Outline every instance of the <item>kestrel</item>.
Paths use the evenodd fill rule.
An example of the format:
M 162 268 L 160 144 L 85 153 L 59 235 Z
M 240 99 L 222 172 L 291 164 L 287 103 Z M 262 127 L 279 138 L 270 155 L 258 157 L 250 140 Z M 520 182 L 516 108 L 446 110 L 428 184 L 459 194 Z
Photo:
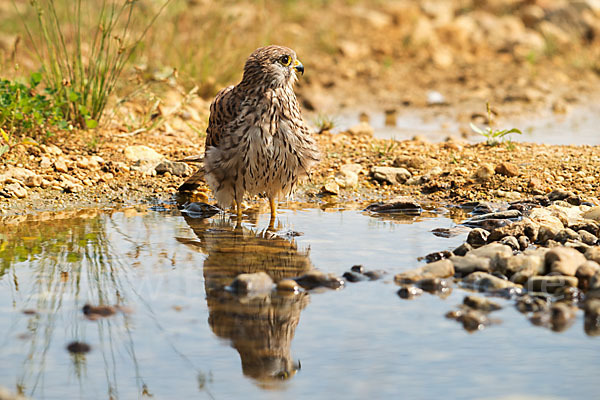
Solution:
M 302 117 L 293 86 L 297 79 L 297 73 L 304 74 L 304 68 L 293 49 L 272 45 L 256 49 L 247 59 L 241 82 L 221 90 L 211 104 L 203 167 L 179 188 L 180 191 L 194 190 L 203 176 L 211 188 L 219 205 L 224 208 L 235 204 L 239 222 L 242 212 L 240 205 L 246 192 L 250 195 L 265 194 L 269 199 L 272 223 L 276 215 L 276 201 L 282 196 L 287 196 L 292 193 L 299 179 L 308 176 L 310 168 L 320 159 L 318 149 Z

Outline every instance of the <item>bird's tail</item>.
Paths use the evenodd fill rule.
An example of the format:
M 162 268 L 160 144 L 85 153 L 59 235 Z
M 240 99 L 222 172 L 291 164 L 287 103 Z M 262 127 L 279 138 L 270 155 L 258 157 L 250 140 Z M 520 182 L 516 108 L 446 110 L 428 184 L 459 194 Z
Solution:
M 199 170 L 195 173 L 181 185 L 178 189 L 179 192 L 190 192 L 195 190 L 204 180 L 205 173 L 203 165 L 200 165 Z M 191 163 L 197 162 L 202 164 L 204 160 L 202 156 L 193 156 L 191 157 L 187 157 L 179 161 Z

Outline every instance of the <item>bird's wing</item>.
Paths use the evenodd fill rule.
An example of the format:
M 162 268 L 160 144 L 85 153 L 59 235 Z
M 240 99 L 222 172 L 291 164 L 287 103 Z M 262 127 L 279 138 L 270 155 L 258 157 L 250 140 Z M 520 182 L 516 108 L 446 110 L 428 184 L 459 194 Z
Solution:
M 217 148 L 221 141 L 226 125 L 236 116 L 240 104 L 234 96 L 233 86 L 229 86 L 218 93 L 211 104 L 210 109 L 209 123 L 207 129 L 207 134 L 205 144 L 205 150 L 212 146 Z M 178 191 L 182 192 L 195 190 L 204 179 L 204 168 L 202 167 L 195 173 L 178 188 Z
M 218 93 L 210 106 L 210 114 L 205 145 L 206 150 L 207 149 L 212 146 L 217 148 L 221 140 L 226 125 L 234 118 L 238 111 L 239 103 L 234 95 L 233 86 L 229 86 Z

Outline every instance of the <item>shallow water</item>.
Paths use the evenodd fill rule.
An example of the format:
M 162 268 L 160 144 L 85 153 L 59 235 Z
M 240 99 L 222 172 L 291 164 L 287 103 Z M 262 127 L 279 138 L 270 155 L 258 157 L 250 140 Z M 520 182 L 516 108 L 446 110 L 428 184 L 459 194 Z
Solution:
M 56 399 L 89 398 L 250 398 L 470 398 L 588 398 L 597 391 L 600 339 L 584 335 L 581 311 L 573 327 L 559 334 L 530 324 L 507 300 L 495 299 L 505 307 L 492 315 L 502 322 L 475 333 L 467 333 L 459 324 L 443 316 L 461 302 L 467 292 L 456 287 L 443 298 L 425 293 L 412 301 L 398 298 L 392 275 L 420 264 L 417 258 L 431 252 L 453 248 L 464 241 L 465 233 L 448 239 L 432 235 L 431 229 L 453 227 L 464 215 L 439 210 L 416 217 L 382 219 L 355 210 L 306 208 L 280 210 L 277 233 L 266 232 L 267 215 L 251 213 L 238 229 L 225 215 L 205 220 L 184 217 L 176 210 L 142 208 L 121 210 L 87 210 L 76 213 L 43 214 L 4 220 L 0 230 L 0 385 L 35 398 Z M 289 296 L 273 294 L 250 298 L 237 297 L 223 289 L 237 273 L 265 270 L 275 278 L 298 275 L 313 267 L 340 275 L 355 264 L 389 272 L 383 280 L 348 283 L 342 290 L 319 290 Z M 86 304 L 120 304 L 123 310 L 107 318 L 88 320 L 80 310 Z M 65 348 L 73 340 L 90 344 L 91 352 L 72 356 Z
M 501 118 L 496 121 L 497 128 L 519 128 L 523 134 L 512 134 L 508 137 L 514 142 L 527 142 L 551 145 L 600 145 L 600 104 L 596 103 L 574 106 L 566 114 L 554 114 L 550 110 L 542 111 L 534 115 L 516 116 Z M 402 111 L 396 116 L 388 116 L 382 111 L 376 111 L 366 112 L 369 122 L 374 129 L 374 136 L 383 139 L 408 140 L 419 134 L 433 142 L 439 142 L 444 140 L 450 135 L 457 137 L 461 136 L 460 125 L 450 111 L 443 108 L 433 109 Z M 336 129 L 342 131 L 359 123 L 359 112 L 347 112 L 339 115 L 334 118 Z M 467 129 L 470 135 L 467 140 L 471 142 L 483 142 L 485 138 L 473 132 Z

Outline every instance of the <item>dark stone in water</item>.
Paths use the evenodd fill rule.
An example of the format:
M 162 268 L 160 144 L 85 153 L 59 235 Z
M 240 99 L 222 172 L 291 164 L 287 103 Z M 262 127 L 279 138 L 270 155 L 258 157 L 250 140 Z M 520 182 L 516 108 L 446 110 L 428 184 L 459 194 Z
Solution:
M 430 293 L 438 293 L 446 291 L 451 285 L 450 281 L 446 279 L 436 278 L 428 278 L 420 280 L 415 284 L 423 290 Z
M 467 238 L 467 243 L 475 248 L 483 246 L 487 241 L 487 239 L 490 233 L 489 231 L 479 228 L 475 228 L 470 231 Z
M 449 251 L 441 251 L 437 252 L 431 253 L 425 256 L 425 259 L 427 263 L 429 263 L 452 257 L 453 253 Z
M 377 280 L 382 278 L 386 273 L 385 271 L 379 270 L 369 270 L 371 271 L 366 271 L 362 274 L 365 276 L 370 280 Z
M 357 273 L 362 274 L 364 271 L 364 266 L 362 265 L 355 265 L 351 267 L 351 271 Z
M 85 315 L 90 319 L 94 319 L 111 316 L 116 313 L 116 308 L 111 306 L 93 306 L 89 304 L 85 304 L 82 310 Z
M 544 297 L 534 296 L 529 294 L 525 294 L 517 299 L 516 306 L 517 310 L 522 313 L 533 312 L 538 312 L 546 310 L 549 308 L 549 297 Z
M 366 277 L 361 274 L 354 272 L 346 272 L 343 274 L 343 278 L 347 280 L 349 282 L 353 282 L 351 283 L 362 281 L 367 279 Z
M 91 351 L 91 347 L 89 344 L 82 342 L 78 342 L 76 341 L 71 343 L 66 347 L 69 352 L 75 354 L 82 354 Z
M 317 270 L 313 270 L 299 277 L 294 279 L 297 283 L 305 289 L 310 290 L 319 287 L 325 287 L 333 289 L 337 289 L 344 286 L 344 281 L 332 274 L 326 274 L 322 272 Z
M 463 304 L 473 309 L 478 310 L 484 312 L 490 312 L 500 310 L 501 306 L 496 303 L 485 298 L 479 296 L 469 295 L 464 298 Z
M 431 231 L 436 237 L 450 238 L 461 234 L 464 233 L 464 229 L 460 229 L 455 227 L 456 228 L 436 228 Z
M 477 215 L 493 213 L 495 210 L 490 203 L 486 202 L 478 202 L 473 208 L 472 212 L 470 212 L 474 215 Z
M 192 218 L 209 218 L 218 213 L 222 211 L 219 207 L 205 203 L 197 202 L 187 203 L 182 206 L 181 212 L 186 214 Z
M 380 202 L 371 204 L 365 208 L 365 211 L 368 211 L 376 213 L 402 213 L 406 214 L 417 215 L 421 214 L 422 210 L 420 204 L 415 201 L 411 199 L 406 199 L 388 203 L 384 203 Z
M 397 293 L 399 297 L 403 298 L 404 299 L 412 299 L 419 296 L 424 292 L 421 288 L 414 286 L 406 286 L 408 287 L 403 287 L 399 289 Z
M 516 210 L 522 213 L 526 213 L 530 211 L 534 208 L 536 208 L 540 206 L 538 203 L 526 201 L 518 201 L 520 202 L 511 203 L 508 209 L 509 210 Z
M 454 250 L 452 252 L 454 255 L 459 256 L 463 256 L 470 251 L 474 249 L 473 248 L 470 244 L 466 243 L 464 243 L 458 247 Z
M 586 333 L 590 336 L 600 336 L 600 299 L 588 299 L 584 307 L 584 329 Z

